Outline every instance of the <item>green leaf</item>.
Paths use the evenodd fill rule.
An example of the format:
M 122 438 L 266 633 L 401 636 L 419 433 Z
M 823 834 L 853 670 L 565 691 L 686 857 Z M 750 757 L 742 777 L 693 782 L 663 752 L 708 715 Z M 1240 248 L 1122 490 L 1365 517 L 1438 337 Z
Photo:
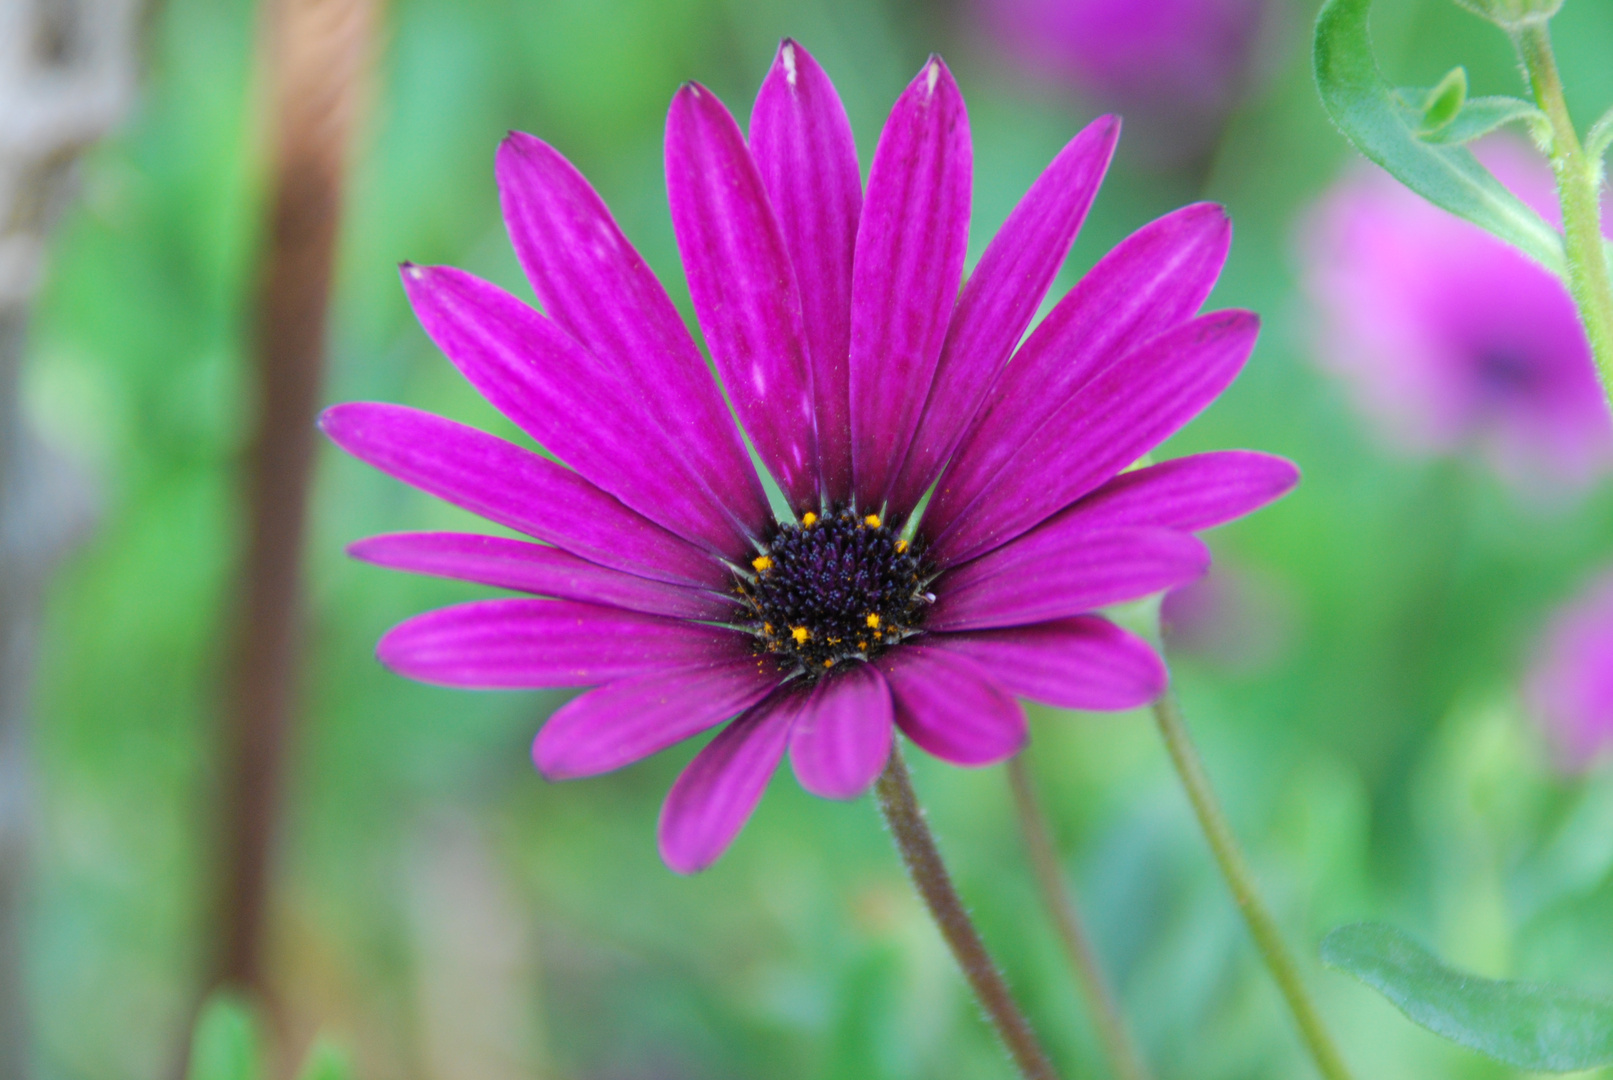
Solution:
M 1557 232 L 1488 172 L 1469 151 L 1458 145 L 1436 145 L 1418 137 L 1422 122 L 1421 110 L 1408 110 L 1379 72 L 1373 56 L 1368 28 L 1369 0 L 1328 0 L 1317 19 L 1314 47 L 1315 71 L 1323 102 L 1333 121 L 1359 150 L 1423 198 L 1487 230 L 1516 247 L 1562 278 L 1566 270 L 1561 240 Z
M 238 1000 L 225 995 L 215 995 L 204 1004 L 193 1035 L 187 1080 L 260 1080 L 259 1041 L 256 1021 L 246 1006 Z
M 297 1080 L 353 1080 L 353 1070 L 347 1054 L 338 1046 L 322 1037 L 315 1042 L 297 1075 Z
M 1448 125 L 1462 109 L 1466 101 L 1467 91 L 1467 77 L 1464 67 L 1455 67 L 1431 90 L 1425 94 L 1422 104 L 1422 122 L 1420 134 L 1425 136 Z
M 1613 1001 L 1543 984 L 1483 979 L 1445 966 L 1440 960 L 1398 929 L 1386 925 L 1365 923 L 1335 928 L 1321 943 L 1323 963 L 1351 974 L 1384 995 L 1411 1020 L 1451 1041 L 1518 1068 L 1538 1072 L 1568 1072 L 1613 1064 Z

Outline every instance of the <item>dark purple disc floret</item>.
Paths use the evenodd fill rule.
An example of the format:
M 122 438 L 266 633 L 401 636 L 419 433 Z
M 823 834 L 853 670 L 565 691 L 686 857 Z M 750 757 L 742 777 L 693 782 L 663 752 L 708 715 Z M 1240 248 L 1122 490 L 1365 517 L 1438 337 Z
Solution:
M 832 675 L 846 664 L 872 661 L 897 644 L 921 632 L 927 608 L 935 598 L 928 590 L 931 577 L 918 549 L 875 514 L 861 514 L 848 507 L 819 514 L 809 511 L 801 521 L 775 526 L 748 573 L 735 584 L 743 603 L 744 625 L 755 637 L 757 651 L 773 659 L 786 679 L 800 679 L 807 685 Z

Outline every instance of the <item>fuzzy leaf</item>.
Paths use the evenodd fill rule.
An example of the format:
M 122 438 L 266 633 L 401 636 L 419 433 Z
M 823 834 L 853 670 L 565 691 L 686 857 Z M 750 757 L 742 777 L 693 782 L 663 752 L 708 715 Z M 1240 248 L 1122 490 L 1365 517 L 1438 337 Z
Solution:
M 1544 120 L 1544 115 L 1532 104 L 1521 99 L 1505 96 L 1486 96 L 1468 100 L 1460 111 L 1449 121 L 1438 129 L 1424 131 L 1420 136 L 1425 142 L 1447 146 L 1459 146 L 1479 138 L 1508 123 L 1518 120 Z
M 258 1025 L 250 1012 L 239 1000 L 216 994 L 205 1003 L 194 1030 L 187 1080 L 260 1080 Z
M 1549 122 L 1544 113 L 1528 101 L 1507 96 L 1488 96 L 1461 100 L 1455 113 L 1448 113 L 1451 102 L 1465 86 L 1465 77 L 1453 91 L 1450 85 L 1453 76 L 1464 71 L 1457 68 L 1434 88 L 1400 88 L 1393 91 L 1394 104 L 1401 112 L 1407 124 L 1421 141 L 1438 145 L 1461 145 L 1479 138 L 1510 122 L 1522 120 L 1549 133 Z
M 1314 67 L 1323 102 L 1333 121 L 1359 150 L 1423 198 L 1487 230 L 1524 252 L 1562 278 L 1566 271 L 1562 244 L 1557 232 L 1488 172 L 1469 151 L 1458 145 L 1436 145 L 1417 136 L 1422 123 L 1421 109 L 1409 111 L 1381 75 L 1372 54 L 1368 25 L 1369 0 L 1328 0 L 1317 19 L 1314 47 Z
M 1339 927 L 1327 935 L 1320 948 L 1324 964 L 1351 974 L 1384 995 L 1412 1021 L 1449 1040 L 1522 1070 L 1540 1072 L 1568 1072 L 1613 1064 L 1613 1002 L 1559 987 L 1535 983 L 1483 979 L 1448 967 L 1402 931 L 1387 925 L 1366 923 Z

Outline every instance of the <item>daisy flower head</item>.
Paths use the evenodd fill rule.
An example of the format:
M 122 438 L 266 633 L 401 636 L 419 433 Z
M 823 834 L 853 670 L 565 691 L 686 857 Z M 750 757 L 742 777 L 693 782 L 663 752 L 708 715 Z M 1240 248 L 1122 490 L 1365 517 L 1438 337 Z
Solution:
M 660 822 L 660 852 L 674 870 L 692 873 L 715 860 L 741 828 L 784 755 L 809 792 L 846 799 L 868 788 L 890 758 L 895 728 L 927 752 L 960 765 L 986 765 L 1016 753 L 1028 738 L 1020 697 L 1076 709 L 1123 709 L 1146 703 L 1164 688 L 1164 667 L 1149 645 L 1094 612 L 1195 579 L 1209 559 L 1193 532 L 1245 514 L 1290 489 L 1297 473 L 1285 460 L 1246 451 L 1208 453 L 1123 472 L 1200 411 L 1236 377 L 1255 341 L 1258 320 L 1241 310 L 1196 316 L 1226 256 L 1230 226 L 1218 206 L 1192 205 L 1144 227 L 1108 255 L 1025 337 L 1100 184 L 1119 132 L 1113 117 L 1096 120 L 1054 157 L 986 249 L 961 290 L 970 206 L 971 146 L 965 104 L 945 64 L 932 57 L 898 99 L 877 144 L 864 191 L 848 118 L 828 78 L 804 48 L 786 40 L 762 85 L 746 137 L 717 97 L 695 83 L 679 89 L 670 107 L 664 156 L 672 219 L 699 324 L 733 413 L 674 306 L 585 179 L 549 144 L 513 133 L 497 153 L 504 220 L 544 313 L 457 269 L 404 266 L 403 283 L 425 331 L 475 387 L 560 462 L 469 427 L 398 405 L 350 402 L 327 411 L 321 425 L 340 447 L 397 478 L 536 540 L 415 532 L 369 538 L 350 550 L 368 562 L 531 594 L 462 604 L 413 617 L 383 636 L 377 654 L 393 671 L 426 682 L 469 688 L 589 687 L 545 722 L 532 749 L 538 770 L 553 780 L 606 773 L 725 723 L 671 788 Z M 740 428 L 788 506 L 772 511 Z
M 1392 446 L 1419 455 L 1474 454 L 1516 488 L 1570 491 L 1586 487 L 1613 462 L 1613 426 L 1596 376 L 1591 352 L 1567 289 L 1556 277 L 1502 240 L 1430 204 L 1374 166 L 1360 165 L 1323 197 L 1301 238 L 1306 288 L 1317 316 L 1316 352 L 1322 366 L 1349 383 L 1359 406 Z M 1550 168 L 1529 147 L 1504 135 L 1478 144 L 1479 157 L 1511 190 L 1551 222 L 1556 214 Z

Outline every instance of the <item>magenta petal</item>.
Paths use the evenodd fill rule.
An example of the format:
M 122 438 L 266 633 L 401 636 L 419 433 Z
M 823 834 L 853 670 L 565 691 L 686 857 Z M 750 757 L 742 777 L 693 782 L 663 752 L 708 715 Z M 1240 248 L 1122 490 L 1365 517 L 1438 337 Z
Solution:
M 659 846 L 664 862 L 678 874 L 691 874 L 706 868 L 726 850 L 755 809 L 786 748 L 794 714 L 791 700 L 782 694 L 755 707 L 724 729 L 689 764 L 668 793 L 659 822 Z
M 728 572 L 716 559 L 634 512 L 570 470 L 525 449 L 470 427 L 408 407 L 375 403 L 350 403 L 331 407 L 320 418 L 321 429 L 343 450 L 408 484 L 487 519 L 558 546 L 592 562 L 658 580 L 726 590 L 730 583 Z
M 927 402 L 890 501 L 899 514 L 916 505 L 961 440 L 992 383 L 1015 348 L 1062 265 L 1104 177 L 1121 129 L 1118 117 L 1100 117 L 1075 137 L 1051 162 L 1016 207 L 986 249 L 964 287 L 949 326 Z
M 608 371 L 555 325 L 518 299 L 491 284 L 455 268 L 405 266 L 402 279 L 418 318 L 430 337 L 480 393 L 544 447 L 570 464 L 577 472 L 640 513 L 676 533 L 720 553 L 745 549 L 747 528 L 732 517 L 721 497 L 705 488 L 702 479 L 666 448 L 652 418 L 653 410 L 638 405 L 628 382 Z
M 732 600 L 711 592 L 678 586 L 605 568 L 560 549 L 507 538 L 474 534 L 417 532 L 374 536 L 353 543 L 347 554 L 372 564 L 557 598 L 588 602 L 652 614 L 691 619 L 718 620 L 733 612 Z
M 894 701 L 896 723 L 913 742 L 932 755 L 957 765 L 980 766 L 1002 761 L 1022 749 L 1028 738 L 1025 714 L 1019 703 L 973 661 L 957 653 L 910 643 L 882 658 L 879 665 L 888 682 Z
M 954 564 L 1004 544 L 1091 491 L 1154 448 L 1209 405 L 1237 376 L 1256 342 L 1259 320 L 1250 312 L 1230 311 L 1208 314 L 1161 335 L 1107 368 L 1073 396 L 1064 408 L 1028 438 L 962 516 L 954 516 L 952 527 L 937 538 L 931 554 L 941 565 Z M 935 499 L 946 495 L 944 482 Z
M 1240 518 L 1288 493 L 1300 481 L 1299 469 L 1286 459 L 1254 451 L 1232 450 L 1189 455 L 1120 474 L 1052 520 L 1079 519 L 1085 528 L 1100 529 L 1129 526 L 1156 526 L 1195 532 Z
M 935 648 L 964 655 L 991 673 L 991 677 L 1012 694 L 1058 707 L 1087 710 L 1125 710 L 1149 703 L 1164 691 L 1168 677 L 1164 664 L 1146 641 L 1102 618 L 1088 615 L 1031 625 L 965 633 L 940 633 L 927 639 Z
M 849 407 L 848 360 L 853 259 L 862 201 L 861 179 L 852 128 L 833 85 L 816 61 L 797 43 L 786 38 L 761 88 L 750 119 L 750 148 L 778 221 L 797 280 L 812 369 L 819 454 L 826 498 L 844 502 L 851 494 L 851 433 Z
M 741 656 L 699 666 L 667 668 L 613 682 L 573 699 L 554 713 L 533 741 L 533 761 L 540 772 L 550 780 L 572 779 L 609 772 L 635 762 L 716 725 L 750 707 L 777 688 L 777 675 L 759 668 L 755 656 Z
M 1209 567 L 1210 555 L 1202 543 L 1189 534 L 1162 529 L 1121 529 L 1092 533 L 1073 521 L 1046 525 L 986 555 L 947 573 L 934 585 L 937 598 L 925 625 L 939 631 L 1015 626 L 1078 615 L 1112 604 L 1134 600 L 1196 579 Z
M 1167 215 L 1138 230 L 1099 261 L 1038 325 L 1000 375 L 945 472 L 924 517 L 934 534 L 945 530 L 995 478 L 1030 435 L 1067 404 L 1073 394 L 1125 352 L 1191 317 L 1211 291 L 1228 251 L 1231 227 L 1221 206 L 1198 203 Z
M 377 645 L 377 656 L 386 666 L 406 677 L 433 684 L 480 689 L 529 689 L 592 685 L 671 666 L 701 664 L 743 655 L 744 647 L 737 632 L 574 601 L 523 599 L 485 600 L 438 609 L 411 618 L 389 630 Z
M 933 56 L 898 99 L 882 132 L 870 170 L 867 198 L 859 224 L 853 275 L 849 371 L 854 489 L 860 502 L 875 510 L 885 501 L 911 441 L 930 388 L 959 287 L 966 252 L 971 191 L 972 150 L 965 104 L 950 72 L 938 57 Z
M 665 162 L 671 216 L 696 312 L 711 353 L 747 433 L 793 508 L 817 507 L 818 469 L 812 377 L 795 274 L 766 191 L 739 128 L 721 102 L 707 89 L 691 82 L 675 94 L 667 120 Z
M 582 175 L 553 148 L 529 135 L 512 132 L 498 150 L 497 175 L 503 212 L 515 250 L 539 300 L 552 320 L 611 372 L 662 434 L 660 454 L 672 455 L 700 476 L 704 488 L 723 497 L 741 523 L 756 533 L 770 520 L 768 503 L 737 428 L 703 357 L 661 284 L 621 232 L 604 203 Z
M 861 794 L 879 775 L 891 753 L 893 708 L 889 688 L 880 673 L 870 665 L 858 663 L 854 668 L 819 681 L 801 705 L 790 742 L 791 761 L 798 780 L 807 791 L 826 798 L 849 799 Z

